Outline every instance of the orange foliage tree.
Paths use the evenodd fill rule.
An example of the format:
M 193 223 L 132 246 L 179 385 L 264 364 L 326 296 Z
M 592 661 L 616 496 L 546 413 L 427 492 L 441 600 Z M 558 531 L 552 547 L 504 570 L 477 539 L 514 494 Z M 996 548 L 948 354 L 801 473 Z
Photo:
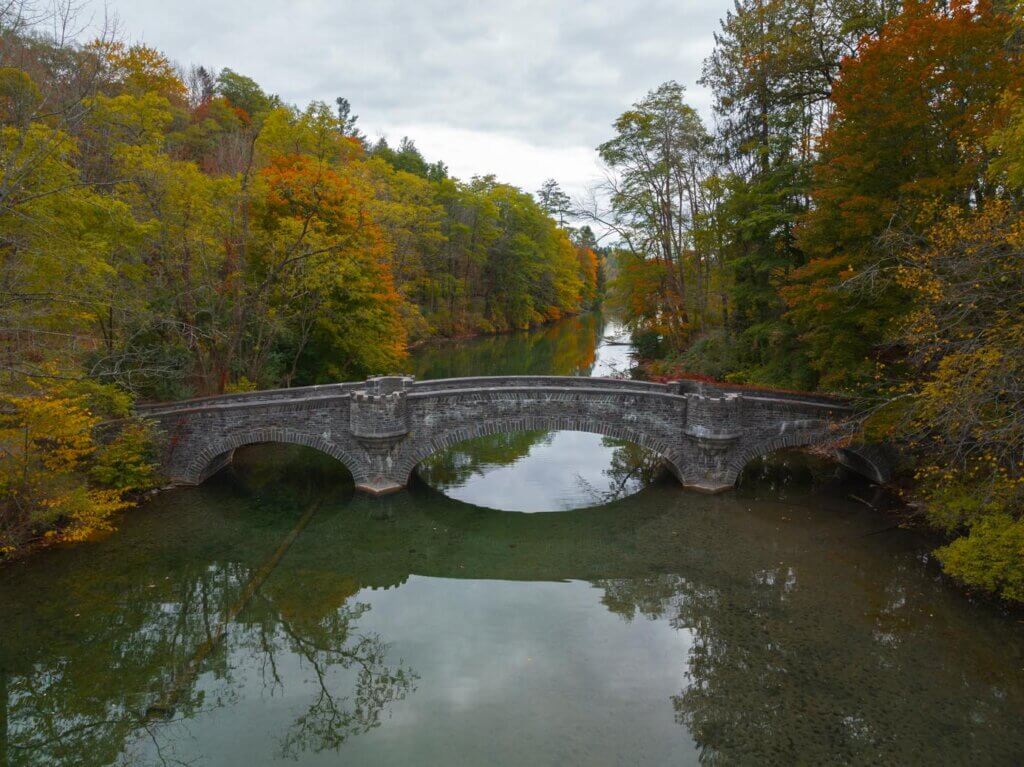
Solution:
M 290 155 L 277 157 L 260 174 L 267 190 L 260 224 L 264 236 L 260 283 L 288 293 L 287 302 L 279 295 L 272 304 L 289 307 L 292 314 L 290 325 L 302 335 L 291 345 L 291 376 L 305 371 L 310 378 L 328 380 L 393 370 L 406 354 L 406 335 L 400 312 L 401 298 L 396 290 L 389 265 L 390 247 L 370 213 L 369 193 L 340 170 L 308 155 Z
M 807 264 L 793 273 L 783 293 L 789 308 L 788 317 L 797 327 L 825 387 L 851 389 L 872 381 L 880 348 L 892 337 L 893 321 L 906 310 L 908 295 L 892 278 L 883 238 L 887 231 L 904 228 L 920 232 L 930 224 L 921 207 L 932 199 L 965 206 L 982 200 L 990 193 L 983 174 L 990 155 L 984 139 L 1005 117 L 1000 95 L 1021 81 L 1020 59 L 1007 45 L 1008 16 L 987 0 L 940 3 L 929 0 L 907 0 L 903 12 L 892 18 L 877 37 L 864 39 L 855 57 L 845 60 L 832 96 L 835 110 L 821 142 L 821 157 L 816 166 L 812 208 L 803 219 L 798 235 L 800 247 L 811 257 Z

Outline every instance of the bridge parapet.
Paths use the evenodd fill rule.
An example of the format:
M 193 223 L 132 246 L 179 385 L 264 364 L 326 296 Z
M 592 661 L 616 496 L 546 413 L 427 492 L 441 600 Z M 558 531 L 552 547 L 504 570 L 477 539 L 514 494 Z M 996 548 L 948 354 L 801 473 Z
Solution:
M 412 393 L 433 392 L 488 388 L 499 390 L 511 388 L 538 387 L 601 389 L 613 391 L 639 391 L 665 394 L 670 392 L 666 384 L 625 379 L 581 376 L 547 376 L 509 375 L 503 376 L 471 377 L 418 381 L 412 386 Z
M 268 390 L 261 390 L 219 395 L 213 395 L 169 402 L 140 403 L 135 408 L 140 415 L 146 415 L 185 410 L 193 410 L 232 405 L 245 405 L 272 402 L 287 402 L 318 398 L 331 398 L 343 396 L 358 388 L 365 386 L 365 382 L 344 382 L 340 383 Z
M 715 383 L 685 379 L 668 381 L 665 385 L 672 392 L 683 396 L 693 394 L 701 396 L 718 397 L 735 394 L 750 400 L 774 400 L 797 403 L 801 406 L 818 406 L 844 410 L 851 410 L 850 402 L 841 397 L 825 394 L 769 389 L 735 384 Z

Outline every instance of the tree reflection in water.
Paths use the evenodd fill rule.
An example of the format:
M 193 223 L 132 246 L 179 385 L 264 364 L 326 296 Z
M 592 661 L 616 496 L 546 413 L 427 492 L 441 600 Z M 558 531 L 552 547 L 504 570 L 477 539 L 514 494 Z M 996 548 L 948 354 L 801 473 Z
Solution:
M 893 529 L 884 515 L 866 515 L 846 504 L 822 505 L 822 498 L 851 492 L 819 470 L 781 471 L 778 463 L 799 463 L 799 458 L 783 456 L 752 467 L 738 497 L 706 501 L 726 507 L 711 520 L 696 509 L 689 526 L 668 514 L 638 530 L 638 546 L 659 559 L 660 541 L 676 541 L 681 553 L 672 572 L 592 581 L 603 591 L 602 604 L 625 620 L 664 620 L 691 638 L 681 692 L 671 697 L 676 719 L 698 744 L 700 764 L 859 764 L 1014 763 L 1024 747 L 1020 733 L 1007 737 L 1007 729 L 1024 705 L 1024 674 L 1006 668 L 1005 646 L 969 640 L 981 622 L 1009 639 L 1018 658 L 1024 650 L 1019 637 L 1009 638 L 1002 616 L 966 603 L 955 590 L 942 588 L 916 553 L 911 532 L 885 541 L 870 536 Z M 753 498 L 778 485 L 782 478 L 793 493 L 786 516 L 750 513 Z M 803 494 L 798 487 L 824 483 L 830 486 L 829 495 Z M 843 514 L 841 523 L 821 516 Z
M 265 694 L 273 695 L 304 681 L 279 673 L 283 655 L 300 661 L 317 686 L 310 703 L 279 736 L 280 755 L 293 757 L 302 752 L 337 749 L 348 739 L 377 727 L 388 707 L 414 690 L 418 675 L 403 662 L 388 663 L 388 643 L 376 633 L 359 630 L 358 623 L 371 607 L 353 599 L 359 587 L 348 577 L 323 575 L 314 583 L 270 577 L 247 601 L 247 587 L 267 560 L 268 549 L 284 538 L 299 512 L 316 501 L 326 487 L 350 491 L 350 483 L 338 486 L 335 466 L 316 460 L 302 462 L 311 468 L 295 476 L 294 466 L 280 460 L 256 466 L 247 483 L 225 481 L 206 496 L 237 507 L 227 514 L 228 525 L 216 529 L 185 518 L 181 537 L 150 541 L 144 549 L 134 548 L 120 535 L 102 543 L 106 555 L 96 570 L 75 566 L 75 559 L 88 556 L 87 549 L 46 552 L 23 573 L 28 578 L 37 566 L 48 573 L 47 598 L 35 603 L 17 602 L 19 572 L 13 567 L 11 587 L 3 593 L 2 614 L 19 624 L 20 631 L 6 632 L 0 658 L 0 712 L 0 765 L 181 764 L 175 744 L 189 738 L 190 722 L 213 709 L 236 704 L 245 679 L 236 677 L 235 667 L 257 667 Z M 200 648 L 209 648 L 195 675 L 184 673 Z M 226 621 L 228 630 L 219 642 L 219 628 Z M 51 638 L 44 646 L 32 641 L 41 636 Z M 283 465 L 291 474 L 282 482 Z
M 444 488 L 456 487 L 465 484 L 470 478 L 484 475 L 489 468 L 511 464 L 526 456 L 538 445 L 551 443 L 553 433 L 545 430 L 526 430 L 515 432 L 495 434 L 469 440 L 453 448 L 440 451 L 428 457 L 417 466 L 416 471 L 425 482 L 433 487 Z
M 365 733 L 380 725 L 382 714 L 393 704 L 415 689 L 416 673 L 401 663 L 393 667 L 386 663 L 388 644 L 376 633 L 355 633 L 356 621 L 371 608 L 368 604 L 356 602 L 344 605 L 318 620 L 302 620 L 290 621 L 279 615 L 279 630 L 273 637 L 261 636 L 261 649 L 265 656 L 264 669 L 268 671 L 274 687 L 283 688 L 285 683 L 277 671 L 276 652 L 289 652 L 301 657 L 314 673 L 317 691 L 314 700 L 294 722 L 280 741 L 280 755 L 293 758 L 306 751 L 315 752 L 338 749 L 348 738 Z M 355 669 L 355 679 L 350 684 L 351 694 L 341 696 L 331 680 L 339 671 Z
M 468 343 L 439 342 L 422 347 L 408 360 L 412 373 L 420 380 L 486 375 L 590 375 L 596 359 L 596 348 L 606 326 L 605 319 L 598 313 L 588 313 L 530 331 L 523 331 L 477 338 Z
M 594 506 L 610 503 L 633 494 L 655 481 L 665 470 L 664 463 L 661 457 L 652 451 L 627 441 L 606 437 L 601 439 L 603 445 L 614 449 L 608 468 L 603 473 L 610 481 L 606 488 L 598 488 L 577 474 L 577 483 L 581 490 Z

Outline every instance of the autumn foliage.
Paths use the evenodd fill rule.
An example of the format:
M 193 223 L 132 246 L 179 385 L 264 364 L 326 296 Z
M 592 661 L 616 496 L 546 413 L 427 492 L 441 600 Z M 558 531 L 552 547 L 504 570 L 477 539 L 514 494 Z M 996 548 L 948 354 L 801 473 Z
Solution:
M 407 138 L 394 150 L 383 140 L 372 146 L 358 131 L 343 99 L 336 110 L 316 101 L 303 110 L 287 105 L 240 72 L 193 67 L 187 73 L 154 48 L 102 39 L 84 45 L 48 34 L 31 19 L 0 10 L 0 271 L 4 386 L 0 430 L 0 546 L 5 552 L 35 538 L 78 539 L 111 526 L 115 514 L 155 481 L 146 459 L 150 438 L 141 427 L 122 425 L 115 440 L 104 440 L 102 423 L 127 416 L 132 398 L 161 399 L 341 380 L 402 370 L 409 344 L 434 337 L 526 328 L 592 307 L 598 298 L 596 256 L 578 247 L 532 196 L 488 176 L 464 182 L 449 177 L 442 162 L 427 163 Z M 124 399 L 115 416 L 89 398 L 67 392 L 66 383 L 95 385 Z
M 150 451 L 151 435 L 143 424 L 130 423 L 110 440 L 101 440 L 96 431 L 104 415 L 127 416 L 127 397 L 108 386 L 61 386 L 17 396 L 5 396 L 0 405 L 0 557 L 15 550 L 30 539 L 76 541 L 113 528 L 112 515 L 132 505 L 131 494 L 151 487 L 157 478 Z M 104 413 L 103 400 L 114 408 Z

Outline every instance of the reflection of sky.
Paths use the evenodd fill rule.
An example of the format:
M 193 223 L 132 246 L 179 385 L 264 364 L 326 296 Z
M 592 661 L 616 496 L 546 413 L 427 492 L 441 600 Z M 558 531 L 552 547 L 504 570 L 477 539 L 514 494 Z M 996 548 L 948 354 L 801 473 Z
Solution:
M 354 599 L 373 606 L 357 623 L 359 635 L 378 634 L 390 643 L 386 665 L 404 664 L 419 676 L 414 693 L 390 706 L 380 727 L 347 740 L 340 752 L 302 752 L 299 762 L 303 765 L 626 765 L 696 764 L 695 748 L 687 729 L 675 722 L 671 697 L 685 687 L 691 632 L 672 628 L 668 621 L 638 617 L 628 622 L 599 603 L 603 592 L 586 582 L 528 582 L 457 580 L 413 576 L 398 589 L 360 592 Z M 290 722 L 301 715 L 320 693 L 314 670 L 289 652 L 276 656 L 277 671 L 286 682 L 282 687 L 270 688 L 253 659 L 244 650 L 228 657 L 238 698 L 191 721 L 178 734 L 173 756 L 188 761 L 194 749 L 202 752 L 201 764 L 265 764 Z M 326 680 L 329 690 L 351 707 L 355 681 L 353 672 L 330 668 Z M 220 686 L 206 675 L 203 680 L 211 694 Z
M 593 377 L 615 377 L 623 375 L 628 371 L 632 364 L 632 347 L 627 345 L 629 341 L 628 331 L 620 324 L 614 321 L 609 321 L 604 327 L 604 339 L 596 351 L 596 359 L 592 373 Z
M 593 505 L 598 501 L 597 495 L 611 488 L 612 480 L 605 474 L 615 448 L 603 444 L 601 435 L 578 432 L 559 431 L 551 434 L 549 439 L 532 447 L 528 454 L 508 465 L 492 464 L 468 478 L 462 485 L 442 488 L 447 496 L 475 505 L 513 511 L 533 512 L 562 510 Z
M 394 707 L 389 725 L 364 739 L 377 764 L 663 764 L 693 761 L 692 744 L 686 730 L 674 722 L 670 697 L 682 690 L 691 638 L 689 631 L 675 631 L 663 620 L 636 619 L 628 623 L 599 604 L 602 592 L 587 583 L 534 583 L 443 580 L 413 576 L 401 589 L 358 596 L 361 600 L 372 596 L 373 609 L 362 622 L 365 627 L 395 640 L 389 657 L 402 659 L 421 675 L 418 691 Z M 451 744 L 458 743 L 459 762 L 451 761 Z M 353 742 L 352 756 L 357 758 L 361 743 Z

